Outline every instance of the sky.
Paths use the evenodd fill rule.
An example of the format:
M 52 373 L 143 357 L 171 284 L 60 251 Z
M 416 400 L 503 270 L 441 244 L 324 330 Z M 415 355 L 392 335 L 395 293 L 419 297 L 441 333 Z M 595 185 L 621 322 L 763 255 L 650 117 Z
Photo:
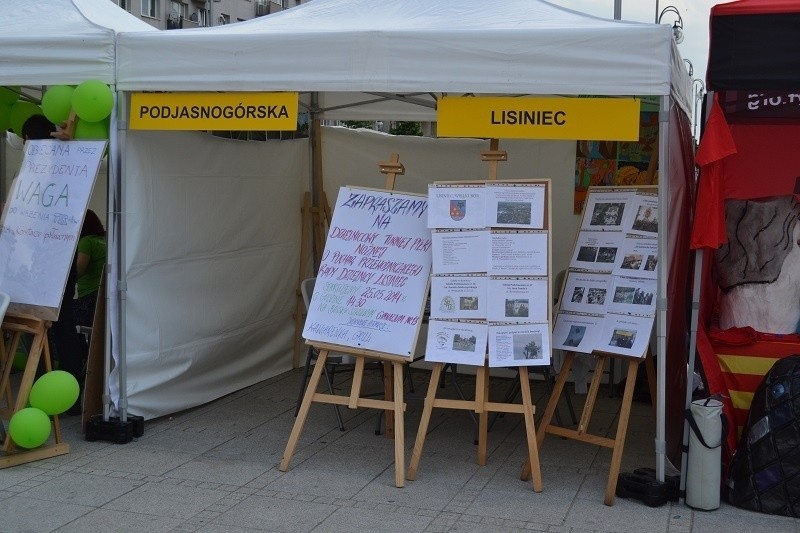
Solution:
M 668 5 L 677 8 L 683 21 L 684 39 L 678 46 L 681 56 L 691 62 L 693 67 L 693 78 L 697 78 L 705 82 L 705 74 L 707 62 L 709 39 L 708 35 L 710 10 L 713 5 L 729 2 L 727 0 L 659 0 L 621 0 L 621 20 L 656 23 L 656 3 L 660 14 Z M 614 0 L 547 0 L 556 5 L 596 16 L 610 19 L 614 19 Z M 661 22 L 671 25 L 678 19 L 672 11 L 663 15 Z

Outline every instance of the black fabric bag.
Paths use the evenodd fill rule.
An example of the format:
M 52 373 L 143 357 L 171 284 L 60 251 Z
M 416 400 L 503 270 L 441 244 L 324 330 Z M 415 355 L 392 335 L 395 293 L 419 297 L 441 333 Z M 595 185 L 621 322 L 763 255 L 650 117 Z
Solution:
M 746 424 L 732 461 L 728 483 L 728 501 L 738 507 L 770 514 L 800 517 L 800 355 L 793 355 L 777 361 L 765 376 L 754 395 Z

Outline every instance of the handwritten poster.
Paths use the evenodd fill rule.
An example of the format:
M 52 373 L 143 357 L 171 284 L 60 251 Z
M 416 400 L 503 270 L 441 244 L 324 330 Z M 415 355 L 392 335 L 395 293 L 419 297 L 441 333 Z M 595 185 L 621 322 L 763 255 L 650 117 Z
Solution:
M 0 234 L 0 290 L 10 295 L 12 303 L 41 307 L 42 318 L 56 319 L 86 209 L 105 146 L 105 141 L 78 141 L 36 140 L 26 142 L 22 165 L 9 193 Z
M 338 195 L 303 333 L 305 339 L 412 357 L 424 307 L 431 264 L 431 234 L 427 227 L 427 198 L 413 194 L 342 187 Z

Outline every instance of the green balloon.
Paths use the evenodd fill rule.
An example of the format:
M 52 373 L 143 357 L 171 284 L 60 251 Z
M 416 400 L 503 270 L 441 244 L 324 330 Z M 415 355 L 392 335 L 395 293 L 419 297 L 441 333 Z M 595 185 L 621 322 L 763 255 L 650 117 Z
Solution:
M 107 85 L 100 81 L 96 80 L 87 80 L 76 87 L 72 96 L 72 107 L 79 118 L 88 122 L 98 122 L 108 117 L 112 110 L 114 101 L 112 91 Z
M 29 400 L 31 406 L 39 409 L 49 415 L 55 415 L 63 413 L 75 404 L 80 393 L 80 387 L 75 377 L 65 371 L 55 370 L 46 373 L 37 379 L 30 391 Z
M 73 139 L 94 140 L 101 140 L 108 139 L 109 135 L 109 125 L 107 120 L 103 120 L 96 122 L 90 122 L 80 119 L 76 123 L 75 129 L 73 135 Z
M 63 85 L 49 87 L 42 96 L 41 105 L 43 113 L 48 120 L 55 124 L 60 124 L 68 119 L 72 106 L 72 100 L 74 87 Z
M 31 102 L 25 101 L 17 101 L 12 107 L 10 115 L 10 127 L 17 135 L 22 136 L 22 128 L 26 120 L 31 116 L 37 114 L 43 114 L 39 106 Z
M 16 102 L 19 98 L 19 87 L 15 87 L 11 88 L 7 87 L 0 87 L 0 105 L 10 105 Z
M 22 409 L 14 414 L 11 419 L 8 426 L 9 434 L 16 445 L 22 448 L 30 449 L 40 446 L 46 442 L 50 435 L 51 429 L 51 422 L 46 413 L 39 409 L 31 407 Z
M 3 132 L 9 129 L 11 122 L 11 116 L 12 104 L 4 104 L 0 103 L 0 132 Z

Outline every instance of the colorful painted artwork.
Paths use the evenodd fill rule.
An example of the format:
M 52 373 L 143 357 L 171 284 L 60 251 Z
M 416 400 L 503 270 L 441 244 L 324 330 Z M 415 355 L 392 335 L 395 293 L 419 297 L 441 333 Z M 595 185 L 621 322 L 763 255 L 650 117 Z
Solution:
M 648 110 L 640 113 L 640 134 L 638 142 L 591 141 L 579 140 L 576 144 L 576 161 L 574 203 L 574 214 L 581 214 L 586 198 L 588 186 L 617 186 L 657 184 L 657 176 L 654 169 L 649 169 L 651 159 L 657 150 L 658 132 L 658 111 Z

